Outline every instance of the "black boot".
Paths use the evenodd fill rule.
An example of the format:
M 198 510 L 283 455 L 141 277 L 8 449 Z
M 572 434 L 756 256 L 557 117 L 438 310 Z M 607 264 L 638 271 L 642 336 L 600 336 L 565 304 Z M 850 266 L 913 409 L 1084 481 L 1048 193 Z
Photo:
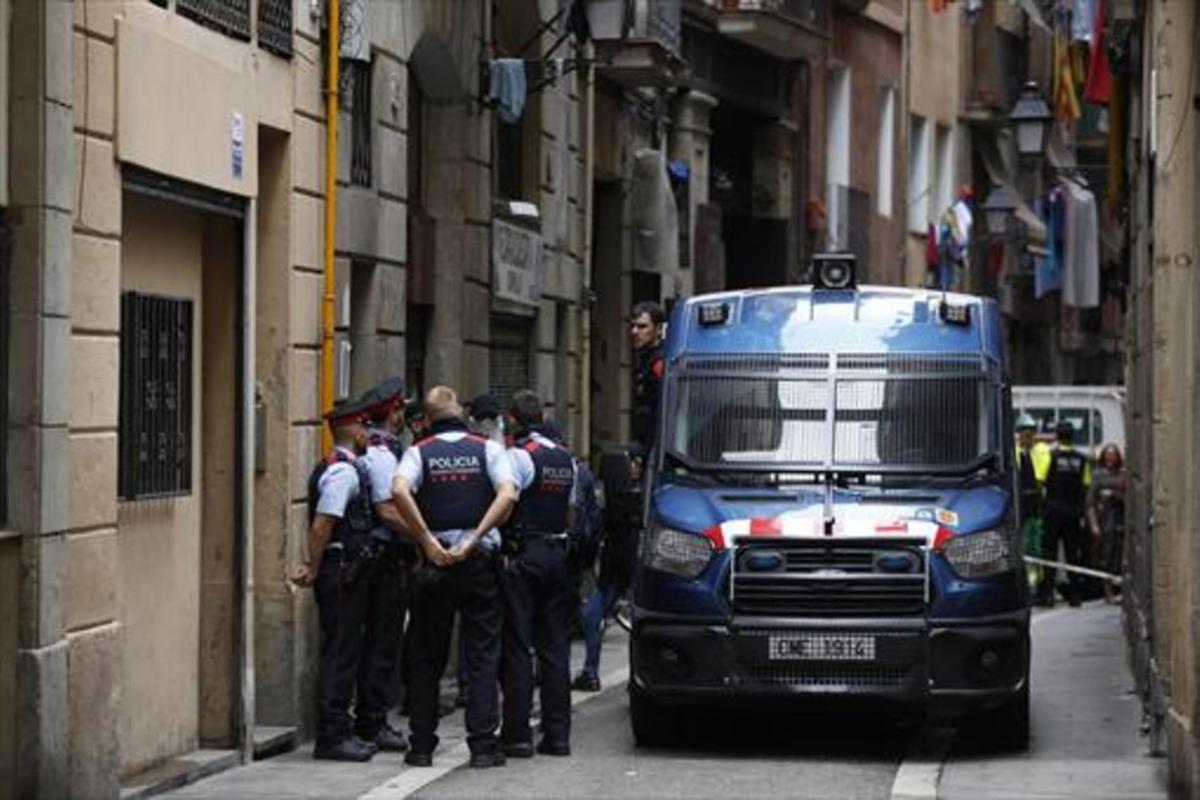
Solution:
M 327 760 L 357 762 L 364 762 L 370 760 L 375 754 L 377 750 L 375 745 L 364 741 L 355 735 L 334 743 L 319 743 L 314 749 L 313 757 L 316 759 Z

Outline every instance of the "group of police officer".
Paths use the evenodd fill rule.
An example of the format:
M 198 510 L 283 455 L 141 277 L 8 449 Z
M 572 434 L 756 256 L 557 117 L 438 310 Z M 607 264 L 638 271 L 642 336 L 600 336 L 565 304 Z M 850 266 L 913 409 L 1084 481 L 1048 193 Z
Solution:
M 536 654 L 542 714 L 542 736 L 536 752 L 559 756 L 570 755 L 569 616 L 573 607 L 568 567 L 573 509 L 577 502 L 579 463 L 543 419 L 543 404 L 532 391 L 517 392 L 507 413 L 510 447 L 469 428 L 455 392 L 444 385 L 430 389 L 420 404 L 406 402 L 401 379 L 384 381 L 355 401 L 340 404 L 327 416 L 335 447 L 314 469 L 309 486 L 311 521 L 303 559 L 292 579 L 297 585 L 315 588 L 322 640 L 316 691 L 317 731 L 315 758 L 365 762 L 379 750 L 405 752 L 409 766 L 430 766 L 438 742 L 439 684 L 448 660 L 455 616 L 459 616 L 465 691 L 465 717 L 472 767 L 501 767 L 507 757 L 533 757 L 535 750 L 530 720 Z M 386 711 L 402 630 L 405 680 L 411 730 L 408 739 L 387 723 Z M 399 440 L 406 421 L 414 436 L 407 450 Z

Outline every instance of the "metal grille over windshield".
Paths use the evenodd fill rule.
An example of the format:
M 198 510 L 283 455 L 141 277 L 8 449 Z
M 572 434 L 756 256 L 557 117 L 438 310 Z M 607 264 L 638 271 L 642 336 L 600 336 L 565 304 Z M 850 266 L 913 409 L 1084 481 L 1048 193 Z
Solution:
M 685 359 L 675 371 L 672 406 L 667 421 L 669 449 L 692 465 L 733 470 L 786 468 L 801 471 L 837 468 L 888 470 L 966 468 L 995 450 L 998 430 L 995 380 L 985 357 L 973 355 L 818 354 L 693 356 Z

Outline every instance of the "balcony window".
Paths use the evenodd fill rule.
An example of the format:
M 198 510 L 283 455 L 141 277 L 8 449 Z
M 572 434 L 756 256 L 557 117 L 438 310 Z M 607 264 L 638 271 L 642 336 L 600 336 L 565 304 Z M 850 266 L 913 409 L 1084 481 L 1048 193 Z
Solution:
M 292 35 L 293 31 L 292 8 L 292 0 L 258 0 L 257 36 L 260 47 L 283 57 L 290 58 L 292 54 Z
M 373 62 L 351 61 L 347 63 L 351 96 L 351 184 L 357 186 L 370 187 L 372 183 L 372 133 L 373 123 L 371 107 L 372 94 L 371 85 Z
M 176 0 L 176 10 L 180 14 L 234 38 L 248 41 L 251 37 L 250 0 Z
M 888 86 L 881 92 L 879 108 L 879 127 L 877 163 L 876 210 L 879 215 L 886 218 L 892 218 L 894 195 L 893 189 L 894 175 L 895 121 L 895 106 L 896 90 Z
M 908 163 L 908 230 L 913 233 L 925 234 L 930 220 L 930 141 L 928 120 L 918 115 L 913 115 L 910 119 Z

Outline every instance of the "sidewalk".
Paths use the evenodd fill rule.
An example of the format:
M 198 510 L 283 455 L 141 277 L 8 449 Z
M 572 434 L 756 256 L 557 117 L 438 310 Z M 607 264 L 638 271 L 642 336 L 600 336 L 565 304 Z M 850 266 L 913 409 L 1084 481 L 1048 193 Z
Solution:
M 406 783 L 422 783 L 426 778 L 432 780 L 465 762 L 466 745 L 462 710 L 458 711 L 440 720 L 438 734 L 441 739 L 432 769 L 412 769 L 403 764 L 403 754 L 379 753 L 368 763 L 344 763 L 313 760 L 311 742 L 295 751 L 233 769 L 160 796 L 192 800 L 225 800 L 229 798 L 288 800 L 307 798 L 326 800 L 352 800 L 387 784 Z M 617 625 L 612 624 L 607 631 L 602 652 L 601 673 L 608 676 L 625 670 L 627 663 L 627 636 Z M 583 642 L 572 642 L 572 676 L 583 665 Z M 408 734 L 407 719 L 392 716 L 392 722 L 400 730 Z M 455 690 L 452 682 L 444 682 L 442 696 L 452 696 Z M 575 692 L 572 700 L 576 702 L 597 696 Z M 388 790 L 384 794 L 400 796 L 406 793 Z
M 1147 739 L 1140 734 L 1141 707 L 1128 666 L 1119 607 L 1093 602 L 1078 610 L 1063 606 L 1035 614 L 1033 632 L 1032 699 L 1032 739 L 1028 753 L 1001 757 L 993 753 L 969 753 L 957 745 L 944 765 L 938 798 L 1109 798 L 1125 800 L 1166 797 L 1166 760 L 1147 756 Z

